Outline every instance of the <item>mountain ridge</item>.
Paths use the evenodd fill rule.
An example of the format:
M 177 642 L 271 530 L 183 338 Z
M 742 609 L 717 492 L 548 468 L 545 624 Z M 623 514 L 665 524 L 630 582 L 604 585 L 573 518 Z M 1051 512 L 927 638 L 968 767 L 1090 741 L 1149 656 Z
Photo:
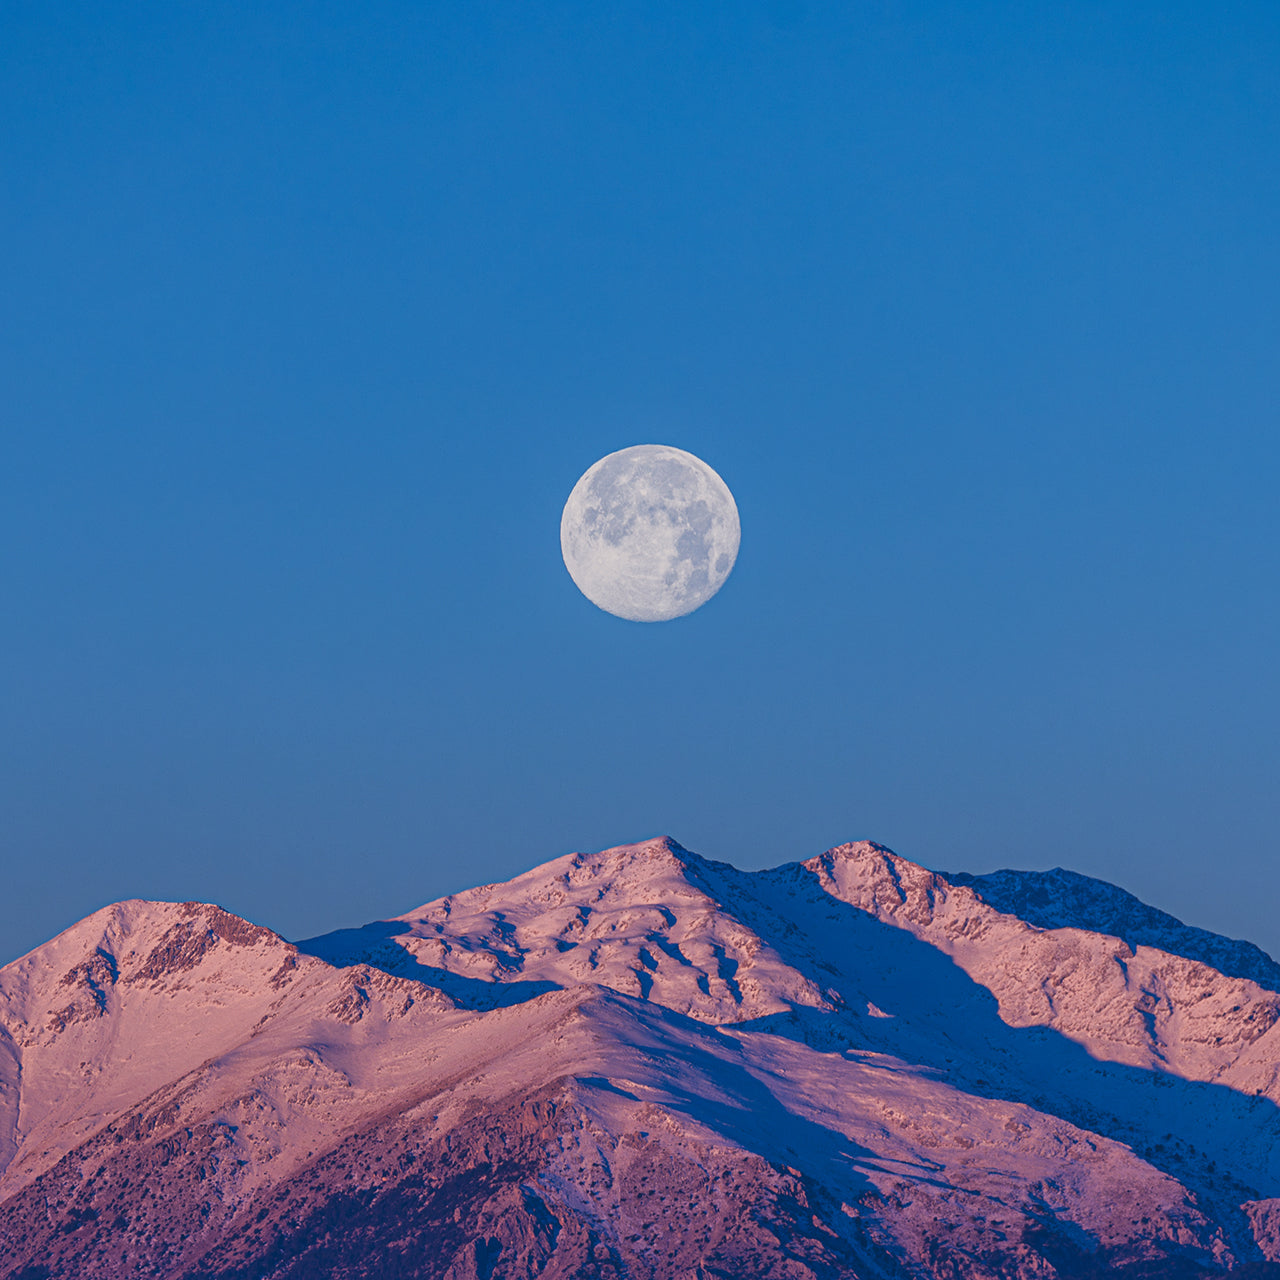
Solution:
M 1079 923 L 1099 891 L 1017 914 L 1019 882 L 930 871 L 870 841 L 746 873 L 660 838 L 544 862 L 510 881 L 449 894 L 393 919 L 293 943 L 210 904 L 113 903 L 0 971 L 0 1278 L 114 1277 L 132 1265 L 174 1280 L 297 1280 L 310 1275 L 700 1277 L 1046 1277 L 1280 1274 L 1280 995 L 1254 978 Z M 1167 939 L 1214 955 L 1229 943 L 1155 913 Z
M 1073 924 L 1093 932 L 1111 933 L 1132 945 L 1148 945 L 1209 964 L 1231 976 L 1245 977 L 1280 990 L 1280 964 L 1256 944 L 1188 925 L 1168 913 L 1143 902 L 1134 895 L 1111 883 L 1058 867 L 1043 872 L 1004 870 L 983 874 L 957 873 L 948 877 L 954 883 L 972 887 L 994 907 L 1047 929 Z

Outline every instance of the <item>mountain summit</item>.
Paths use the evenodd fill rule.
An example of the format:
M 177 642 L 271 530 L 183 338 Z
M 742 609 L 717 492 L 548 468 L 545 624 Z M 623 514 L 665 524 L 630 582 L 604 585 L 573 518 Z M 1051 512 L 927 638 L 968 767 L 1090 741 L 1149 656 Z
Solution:
M 1280 1276 L 1280 966 L 1255 947 L 1190 928 L 1112 886 L 1067 873 L 937 874 L 867 841 L 752 874 L 701 857 L 666 838 L 551 861 L 509 881 L 443 897 L 398 917 L 294 944 L 209 904 L 126 902 L 101 910 L 0 972 L 0 1280 L 238 1280 L 369 1277 L 703 1279 L 1098 1277 Z

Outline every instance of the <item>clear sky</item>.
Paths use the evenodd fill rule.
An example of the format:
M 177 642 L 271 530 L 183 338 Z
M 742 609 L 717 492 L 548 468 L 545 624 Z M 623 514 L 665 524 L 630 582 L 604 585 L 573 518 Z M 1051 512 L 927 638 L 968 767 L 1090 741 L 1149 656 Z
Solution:
M 702 854 L 757 868 L 868 837 L 940 870 L 1065 867 L 1112 880 L 1188 921 L 1280 949 L 1280 607 L 1280 5 L 1257 3 L 510 3 L 46 4 L 0 6 L 0 960 L 10 959 L 103 904 L 127 897 L 212 900 L 294 938 L 405 911 L 452 889 L 503 879 L 557 855 L 668 833 Z M 709 461 L 736 494 L 743 547 L 729 584 L 702 610 L 669 624 L 625 623 L 580 596 L 559 559 L 559 512 L 579 474 L 605 453 L 643 441 L 675 444 Z

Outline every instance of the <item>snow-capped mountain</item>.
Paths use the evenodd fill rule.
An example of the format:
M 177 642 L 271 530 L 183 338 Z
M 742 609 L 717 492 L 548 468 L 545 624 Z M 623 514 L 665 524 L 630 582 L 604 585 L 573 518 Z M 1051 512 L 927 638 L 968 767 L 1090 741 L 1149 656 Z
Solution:
M 1114 887 L 1066 872 L 939 875 L 866 842 L 763 872 L 746 873 L 662 839 L 554 860 L 511 881 L 445 897 L 400 917 L 294 944 L 210 905 L 125 902 L 98 912 L 0 972 L 0 1279 L 157 1277 L 188 1280 L 300 1280 L 304 1277 L 616 1277 L 620 1279 L 870 1277 L 1280 1276 L 1280 966 L 1255 947 L 1192 929 Z

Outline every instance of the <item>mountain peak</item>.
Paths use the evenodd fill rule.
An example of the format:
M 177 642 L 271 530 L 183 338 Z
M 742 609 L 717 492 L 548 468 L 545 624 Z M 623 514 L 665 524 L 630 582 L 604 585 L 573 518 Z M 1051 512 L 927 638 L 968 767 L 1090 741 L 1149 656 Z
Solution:
M 252 923 L 214 904 L 194 901 L 174 902 L 131 899 L 107 905 L 66 929 L 46 943 L 5 966 L 3 973 L 30 977 L 36 982 L 71 971 L 96 955 L 110 961 L 125 981 L 150 980 L 169 972 L 191 969 L 220 944 L 230 948 L 254 947 L 262 944 L 288 946 L 284 939 L 270 929 Z
M 646 873 L 657 871 L 675 871 L 681 874 L 708 866 L 707 860 L 683 846 L 671 836 L 661 835 L 638 842 L 615 846 L 591 853 L 578 853 L 571 856 L 577 866 L 598 868 L 615 874 L 624 871 Z
M 597 851 L 572 853 L 542 864 L 507 882 L 456 893 L 400 918 L 408 921 L 443 906 L 450 912 L 464 906 L 473 909 L 500 895 L 512 902 L 530 897 L 543 902 L 548 895 L 589 891 L 618 905 L 628 901 L 651 902 L 673 892 L 678 898 L 707 891 L 707 873 L 717 865 L 684 847 L 670 836 L 662 835 L 637 842 L 614 846 Z
M 133 899 L 105 906 L 0 971 L 0 1026 L 29 1044 L 58 1038 L 74 1024 L 84 1030 L 101 1020 L 111 1021 L 124 1000 L 121 993 L 131 988 L 173 989 L 192 981 L 220 980 L 224 973 L 289 972 L 297 965 L 295 948 L 270 929 L 249 922 L 213 904 L 191 901 L 179 903 Z
M 565 855 L 506 882 L 449 895 L 398 918 L 302 941 L 299 949 L 337 966 L 367 964 L 438 987 L 465 1008 L 518 1004 L 555 989 L 588 984 L 612 989 L 706 1023 L 724 1024 L 822 1004 L 822 993 L 809 979 L 780 960 L 734 911 L 733 900 L 745 883 L 745 872 L 702 858 L 666 835 L 594 852 Z
M 860 840 L 843 843 L 829 848 L 822 856 L 828 856 L 833 858 L 860 859 L 871 857 L 888 857 L 896 859 L 900 857 L 889 847 L 872 840 Z
M 897 854 L 888 847 L 873 841 L 864 840 L 839 845 L 801 864 L 804 869 L 814 874 L 824 889 L 841 899 L 857 903 L 866 909 L 895 911 L 913 898 L 924 896 L 932 901 L 933 891 L 943 883 L 936 873 Z
M 628 843 L 614 848 L 634 850 L 638 854 L 646 854 L 655 855 L 670 854 L 674 856 L 698 857 L 669 835 L 663 834 L 637 842 Z

